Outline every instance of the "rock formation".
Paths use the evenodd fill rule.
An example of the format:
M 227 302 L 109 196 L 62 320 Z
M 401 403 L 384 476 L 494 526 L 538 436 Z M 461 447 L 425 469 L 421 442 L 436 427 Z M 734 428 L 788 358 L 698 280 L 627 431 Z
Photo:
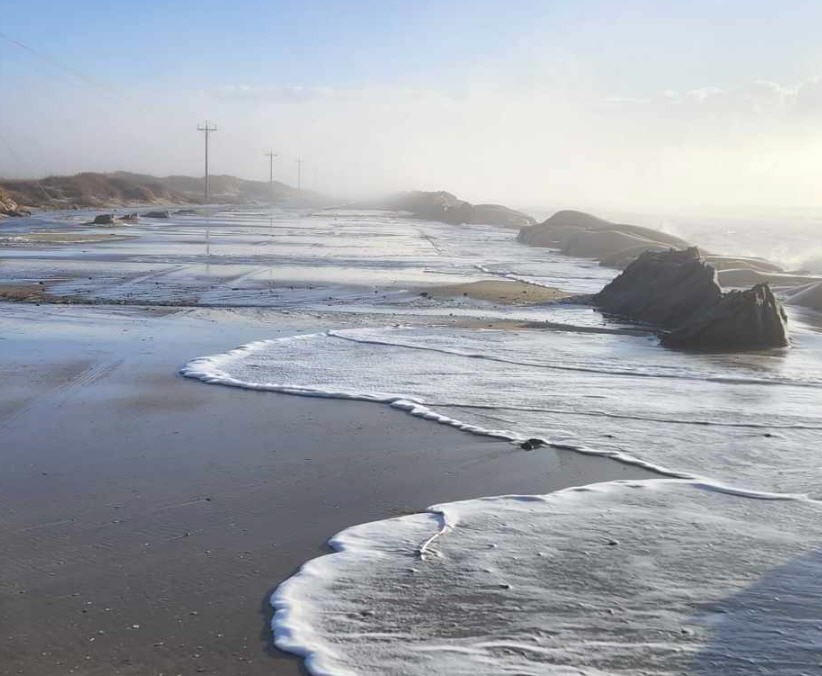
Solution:
M 604 266 L 623 270 L 646 251 L 664 252 L 672 247 L 679 249 L 692 246 L 678 237 L 646 227 L 611 222 L 586 213 L 572 210 L 561 210 L 542 223 L 521 228 L 517 240 L 532 246 L 555 248 L 567 255 L 594 259 Z M 776 287 L 811 282 L 813 278 L 785 273 L 780 266 L 760 258 L 723 256 L 703 252 L 703 258 L 719 272 L 718 281 L 722 287 L 739 287 L 767 281 Z
M 681 250 L 647 251 L 641 255 L 591 300 L 602 311 L 647 323 L 665 330 L 662 336 L 663 346 L 695 349 L 736 350 L 787 346 L 786 314 L 766 284 L 759 284 L 747 291 L 733 291 L 724 295 L 717 281 L 715 268 L 704 260 L 696 247 Z
M 496 225 L 505 227 L 518 228 L 525 227 L 531 225 L 535 222 L 533 218 L 519 211 L 497 204 L 474 204 L 470 222 L 473 224 L 479 224 Z
M 15 217 L 30 215 L 30 211 L 20 206 L 12 197 L 9 193 L 0 188 L 0 216 L 17 216 Z
M 726 349 L 761 349 L 775 347 L 783 347 L 788 344 L 786 327 L 787 319 L 786 313 L 774 296 L 767 284 L 758 284 L 747 291 L 732 291 L 726 294 L 714 306 L 678 328 L 662 336 L 662 344 L 666 346 L 705 350 Z
M 678 326 L 683 320 L 705 311 L 714 306 L 722 298 L 722 292 L 716 281 L 714 268 L 703 260 L 697 248 L 693 247 L 681 251 L 645 252 L 593 298 L 594 302 L 603 311 L 666 328 Z
M 614 223 L 579 211 L 565 210 L 556 213 L 542 223 L 522 228 L 517 240 L 530 245 L 556 248 L 568 255 L 597 259 L 602 264 L 620 268 L 624 267 L 646 250 L 661 251 L 671 247 L 687 247 L 688 243 L 678 237 L 640 226 Z
M 115 225 L 117 220 L 114 214 L 99 214 L 93 219 L 92 224 L 97 225 Z
M 525 214 L 501 205 L 491 204 L 474 205 L 458 198 L 453 194 L 443 191 L 430 192 L 412 191 L 395 195 L 369 206 L 376 208 L 410 212 L 416 218 L 443 222 L 456 225 L 465 224 L 483 224 L 517 228 L 533 224 L 535 220 Z

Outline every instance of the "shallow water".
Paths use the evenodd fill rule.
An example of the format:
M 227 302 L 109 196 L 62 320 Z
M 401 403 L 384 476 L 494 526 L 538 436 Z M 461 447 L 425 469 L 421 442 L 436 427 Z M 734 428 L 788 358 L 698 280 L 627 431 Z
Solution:
M 808 356 L 796 349 L 744 355 L 691 355 L 660 349 L 653 338 L 612 333 L 530 330 L 480 330 L 431 327 L 336 330 L 321 334 L 257 343 L 235 352 L 190 364 L 185 373 L 215 382 L 262 389 L 374 400 L 401 407 L 417 404 L 416 415 L 443 416 L 445 422 L 480 432 L 522 440 L 532 436 L 586 452 L 614 455 L 670 473 L 709 477 L 728 485 L 765 492 L 816 493 L 822 481 L 822 460 L 812 448 L 822 436 L 822 336 L 810 335 Z
M 342 210 L 304 211 L 275 209 L 267 211 L 217 210 L 198 216 L 172 214 L 170 219 L 145 219 L 113 227 L 94 227 L 87 224 L 95 212 L 54 213 L 5 223 L 0 248 L 4 262 L 0 270 L 0 282 L 30 278 L 49 280 L 49 293 L 83 302 L 149 303 L 178 305 L 282 307 L 292 305 L 373 305 L 401 293 L 416 296 L 424 286 L 509 276 L 525 276 L 534 283 L 561 284 L 563 289 L 584 294 L 598 290 L 614 273 L 593 263 L 576 263 L 547 249 L 533 250 L 523 258 L 523 246 L 514 241 L 514 232 L 480 225 L 459 227 L 411 219 L 389 212 L 355 212 Z M 27 234 L 67 233 L 78 235 L 116 234 L 120 239 L 92 244 L 61 245 L 25 239 Z
M 305 654 L 312 672 L 327 674 L 639 674 L 810 674 L 819 670 L 822 629 L 818 613 L 822 558 L 813 541 L 820 536 L 819 507 L 790 501 L 755 501 L 724 495 L 699 485 L 670 481 L 604 484 L 542 496 L 507 496 L 436 506 L 428 513 L 357 526 L 340 533 L 331 543 L 339 553 L 313 560 L 274 593 L 279 646 Z M 440 531 L 421 556 L 420 543 Z
M 822 338 L 815 315 L 793 313 L 791 349 L 735 354 L 689 354 L 662 349 L 653 335 L 634 330 L 581 306 L 561 305 L 517 309 L 459 301 L 435 308 L 395 296 L 370 307 L 357 300 L 348 310 L 415 314 L 415 325 L 349 329 L 255 343 L 231 352 L 190 362 L 183 373 L 214 383 L 304 395 L 365 399 L 396 407 L 435 422 L 520 441 L 534 436 L 568 452 L 598 453 L 659 470 L 659 481 L 606 484 L 544 496 L 507 496 L 434 506 L 427 513 L 351 527 L 331 540 L 336 553 L 312 561 L 274 593 L 276 644 L 306 657 L 309 668 L 317 674 L 544 674 L 589 673 L 804 674 L 822 670 L 822 604 L 819 503 L 822 493 Z M 452 228 L 427 234 L 441 257 L 462 261 L 450 271 L 469 280 L 473 270 L 533 282 L 591 290 L 602 283 L 602 268 L 510 243 L 493 247 L 497 262 L 484 261 L 471 231 Z M 498 319 L 504 317 L 552 322 L 543 328 L 510 330 L 457 328 L 435 324 L 444 313 Z
M 615 274 L 597 265 L 515 243 L 514 232 L 483 226 L 455 227 L 373 212 L 272 212 L 243 210 L 126 225 L 130 239 L 78 246 L 8 245 L 0 271 L 1 280 L 48 279 L 50 293 L 92 302 L 317 309 L 375 322 L 372 327 L 338 329 L 253 343 L 232 352 L 195 359 L 183 368 L 186 375 L 219 384 L 313 396 L 365 399 L 440 423 L 518 441 L 537 436 L 565 452 L 602 454 L 658 470 L 656 481 L 605 484 L 543 496 L 505 496 L 434 506 L 426 513 L 355 526 L 332 539 L 337 553 L 311 561 L 274 594 L 277 645 L 308 657 L 308 667 L 317 674 L 558 674 L 583 673 L 808 674 L 822 670 L 822 605 L 819 503 L 822 493 L 822 323 L 814 313 L 791 312 L 791 349 L 727 355 L 682 353 L 661 349 L 654 335 L 578 305 L 508 307 L 467 299 L 420 298 L 425 285 L 507 277 L 583 293 L 595 292 Z M 85 214 L 57 214 L 15 223 L 15 237 L 28 228 L 84 230 Z M 539 323 L 539 328 L 495 329 L 505 319 Z M 459 328 L 454 319 L 486 320 L 492 328 Z

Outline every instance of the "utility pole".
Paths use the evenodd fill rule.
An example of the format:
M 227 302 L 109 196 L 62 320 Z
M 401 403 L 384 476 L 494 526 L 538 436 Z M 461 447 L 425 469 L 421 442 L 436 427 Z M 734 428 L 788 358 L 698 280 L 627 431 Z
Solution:
M 273 159 L 279 156 L 275 153 L 270 150 L 263 155 L 269 158 L 269 183 L 273 185 Z
M 298 156 L 297 163 L 297 189 L 300 190 L 301 188 L 301 175 L 303 160 Z
M 208 158 L 209 136 L 211 132 L 217 131 L 216 125 L 210 125 L 207 119 L 205 124 L 196 126 L 198 131 L 204 132 L 205 146 L 205 170 L 204 193 L 204 199 L 206 203 L 208 203 L 209 197 L 209 177 Z

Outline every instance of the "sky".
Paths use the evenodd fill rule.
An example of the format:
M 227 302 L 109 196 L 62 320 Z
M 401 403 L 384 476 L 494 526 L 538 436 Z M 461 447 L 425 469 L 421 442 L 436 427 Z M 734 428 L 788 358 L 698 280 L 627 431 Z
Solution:
M 198 1 L 0 0 L 0 176 L 17 177 L 120 169 L 161 175 L 202 173 L 203 139 L 195 127 L 207 119 L 219 127 L 211 139 L 211 171 L 267 180 L 266 150 L 276 151 L 275 178 L 295 184 L 298 157 L 303 158 L 303 186 L 347 197 L 401 189 L 447 189 L 471 201 L 501 201 L 515 206 L 546 205 L 632 209 L 822 208 L 822 75 L 822 2 L 755 0 L 573 0 L 408 0 Z

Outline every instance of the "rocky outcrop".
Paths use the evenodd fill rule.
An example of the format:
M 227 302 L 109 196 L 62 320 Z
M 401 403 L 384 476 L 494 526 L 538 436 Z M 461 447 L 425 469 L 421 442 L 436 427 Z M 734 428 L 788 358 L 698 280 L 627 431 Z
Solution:
M 151 211 L 145 212 L 141 214 L 143 217 L 157 219 L 166 219 L 170 218 L 170 214 L 168 210 L 160 210 L 156 211 Z
M 620 231 L 607 229 L 603 230 L 583 231 L 572 235 L 565 240 L 562 251 L 567 255 L 600 260 L 618 254 L 622 254 L 627 251 L 631 251 L 635 257 L 647 250 L 664 250 L 667 246 L 644 237 Z
M 783 347 L 788 344 L 787 331 L 787 315 L 766 284 L 757 284 L 753 288 L 743 291 L 732 291 L 724 295 L 717 304 L 684 325 L 662 336 L 661 343 L 669 347 L 708 350 L 734 349 L 738 350 Z
M 535 223 L 533 218 L 519 211 L 497 204 L 479 204 L 473 206 L 470 223 L 475 224 L 481 224 L 494 225 L 513 228 L 519 228 L 529 226 Z
M 715 268 L 703 259 L 696 246 L 684 250 L 648 251 L 643 253 L 591 300 L 602 311 L 650 324 L 663 329 L 662 345 L 680 348 L 722 350 L 737 350 L 782 347 L 788 344 L 785 312 L 766 284 L 759 284 L 749 290 L 723 293 L 718 283 Z
M 446 191 L 427 192 L 421 191 L 412 191 L 395 195 L 368 206 L 375 208 L 409 212 L 416 218 L 442 222 L 455 225 L 466 224 L 483 224 L 517 228 L 533 224 L 535 220 L 523 213 L 501 205 L 491 204 L 474 205 Z
M 542 223 L 521 228 L 517 240 L 527 245 L 555 248 L 567 255 L 594 259 L 604 266 L 623 270 L 646 251 L 662 252 L 672 248 L 681 249 L 692 245 L 678 237 L 646 227 L 611 222 L 586 213 L 572 210 L 561 210 Z M 703 258 L 719 272 L 718 283 L 724 287 L 748 286 L 767 281 L 776 287 L 810 281 L 807 277 L 801 279 L 794 275 L 786 276 L 780 266 L 760 258 L 723 256 L 703 252 Z
M 605 312 L 626 317 L 665 328 L 677 327 L 684 318 L 690 318 L 713 307 L 722 297 L 722 292 L 715 278 L 715 270 L 702 259 L 697 248 L 693 247 L 680 251 L 646 252 L 641 255 L 599 293 L 593 299 L 594 303 Z
M 582 212 L 571 210 L 561 210 L 542 223 L 522 228 L 518 236 L 518 241 L 529 245 L 555 248 L 568 255 L 597 259 L 602 265 L 623 268 L 646 250 L 658 251 L 673 247 L 679 248 L 688 246 L 687 242 L 677 237 L 640 226 L 614 223 Z
M 90 223 L 91 225 L 106 226 L 114 226 L 126 223 L 137 223 L 139 220 L 140 214 L 136 212 L 132 213 L 127 213 L 119 216 L 111 213 L 97 215 Z M 166 213 L 164 212 L 154 212 L 157 213 Z
M 22 207 L 4 190 L 0 189 L 0 216 L 10 216 L 17 217 L 30 215 L 30 211 Z

